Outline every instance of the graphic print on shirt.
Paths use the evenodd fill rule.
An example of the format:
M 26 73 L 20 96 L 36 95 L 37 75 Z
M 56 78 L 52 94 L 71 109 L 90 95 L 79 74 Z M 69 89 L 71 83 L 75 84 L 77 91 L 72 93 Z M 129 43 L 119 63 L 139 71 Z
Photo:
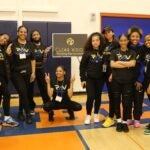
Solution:
M 4 61 L 4 56 L 2 50 L 0 48 L 0 61 Z
M 90 61 L 90 62 L 95 63 L 103 62 L 102 61 L 103 56 L 101 56 L 101 55 L 97 53 L 98 54 L 91 54 Z
M 19 56 L 24 54 L 25 56 L 24 55 L 25 59 L 24 57 L 25 60 L 27 55 L 28 57 L 30 54 L 30 52 L 28 48 L 22 47 L 16 47 L 14 52 L 16 55 L 20 55 Z
M 30 52 L 28 48 L 25 48 L 25 46 L 20 46 L 22 47 L 15 47 L 14 54 L 18 56 L 19 56 L 20 61 L 21 60 L 24 59 L 28 58 L 26 57 L 30 55 Z
M 127 56 L 129 55 L 123 55 L 119 53 L 120 54 L 117 54 L 118 61 L 129 61 L 131 59 L 131 55 Z
M 38 48 L 34 50 L 34 54 L 35 58 L 39 58 L 43 57 L 44 51 L 44 49 L 40 49 L 40 47 L 38 50 Z
M 61 95 L 62 96 L 64 92 L 67 88 L 67 85 L 60 85 L 56 84 L 55 86 L 54 84 L 56 91 L 57 95 Z
M 103 55 L 110 55 L 111 53 L 112 46 L 111 48 L 111 46 L 107 46 L 104 50 Z

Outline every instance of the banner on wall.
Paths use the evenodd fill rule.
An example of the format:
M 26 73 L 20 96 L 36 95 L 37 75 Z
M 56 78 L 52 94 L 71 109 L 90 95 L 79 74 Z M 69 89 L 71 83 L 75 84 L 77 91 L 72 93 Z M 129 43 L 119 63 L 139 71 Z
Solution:
M 87 34 L 77 34 L 61 33 L 53 33 L 52 36 L 52 49 L 53 57 L 67 57 L 78 56 L 82 56 L 83 54 L 83 48 L 87 39 Z

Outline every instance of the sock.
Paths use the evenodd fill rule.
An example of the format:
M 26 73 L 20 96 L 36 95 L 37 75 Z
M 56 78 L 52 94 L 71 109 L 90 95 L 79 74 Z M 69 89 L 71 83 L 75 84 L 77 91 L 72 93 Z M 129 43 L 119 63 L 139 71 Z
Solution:
M 8 120 L 10 117 L 11 116 L 4 116 L 4 121 Z
M 120 117 L 118 120 L 117 118 L 117 123 L 121 123 L 122 121 L 122 119 Z

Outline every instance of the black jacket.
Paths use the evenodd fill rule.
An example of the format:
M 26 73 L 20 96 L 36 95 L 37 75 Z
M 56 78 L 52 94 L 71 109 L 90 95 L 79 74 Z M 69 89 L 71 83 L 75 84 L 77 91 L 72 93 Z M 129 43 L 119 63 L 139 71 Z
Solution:
M 102 73 L 103 57 L 103 51 L 93 50 L 89 50 L 91 51 L 85 51 L 85 52 L 82 57 L 82 59 L 80 65 L 80 75 L 81 81 L 86 81 L 86 78 L 89 78 L 98 79 L 102 77 Z

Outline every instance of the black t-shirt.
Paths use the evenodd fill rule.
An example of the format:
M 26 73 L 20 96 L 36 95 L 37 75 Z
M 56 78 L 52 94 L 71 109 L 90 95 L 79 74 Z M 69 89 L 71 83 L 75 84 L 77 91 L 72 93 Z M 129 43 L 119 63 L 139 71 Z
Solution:
M 62 81 L 60 81 L 54 80 L 56 81 L 51 81 L 51 88 L 55 89 L 54 90 L 53 95 L 53 100 L 57 99 L 56 98 L 56 96 L 58 96 L 62 97 L 62 102 L 66 102 L 71 99 L 69 98 L 68 94 L 68 90 L 70 87 L 70 82 L 66 80 Z
M 141 49 L 142 53 L 142 59 L 144 63 L 145 69 L 145 76 L 148 78 L 150 78 L 150 48 L 147 48 L 144 44 Z
M 127 83 L 134 82 L 135 76 L 135 70 L 134 68 L 136 67 L 132 67 L 128 68 L 112 68 L 112 76 L 113 80 L 115 80 L 121 83 Z M 126 50 L 128 51 L 124 52 L 119 49 L 118 50 L 114 50 L 111 55 L 110 58 L 110 60 L 117 61 L 125 61 L 136 60 L 136 54 L 135 52 L 131 50 Z
M 28 73 L 31 73 L 31 60 L 34 60 L 33 50 L 33 46 L 32 43 L 28 42 L 27 43 L 23 45 L 23 44 L 18 43 L 18 41 L 14 41 L 12 44 L 12 48 L 11 46 L 12 51 L 11 60 L 10 58 L 11 62 L 11 71 L 17 71 L 19 72 L 24 71 Z
M 112 50 L 115 50 L 119 48 L 119 44 L 118 44 L 117 40 L 115 40 L 111 42 L 106 42 L 105 47 L 103 53 L 103 59 L 105 64 L 109 66 L 110 66 L 110 57 Z
M 119 47 L 118 41 L 116 40 L 111 41 L 113 42 L 106 42 L 105 47 L 103 53 L 103 59 L 104 63 L 106 66 L 106 72 L 109 76 L 111 73 L 110 60 L 110 56 L 112 51 L 118 49 Z
M 0 76 L 5 77 L 6 77 L 6 63 L 5 59 L 4 52 L 3 48 L 0 46 Z
M 90 50 L 92 51 L 87 51 L 83 54 L 82 59 L 80 65 L 80 73 L 81 81 L 86 81 L 87 76 L 88 78 L 99 79 L 102 77 L 102 70 L 103 60 L 103 56 L 102 52 L 103 54 L 102 50 L 100 53 L 98 50 Z
M 42 44 L 38 45 L 35 45 L 33 42 L 33 50 L 34 56 L 36 60 L 36 68 L 38 69 L 43 68 L 44 52 L 46 47 Z

